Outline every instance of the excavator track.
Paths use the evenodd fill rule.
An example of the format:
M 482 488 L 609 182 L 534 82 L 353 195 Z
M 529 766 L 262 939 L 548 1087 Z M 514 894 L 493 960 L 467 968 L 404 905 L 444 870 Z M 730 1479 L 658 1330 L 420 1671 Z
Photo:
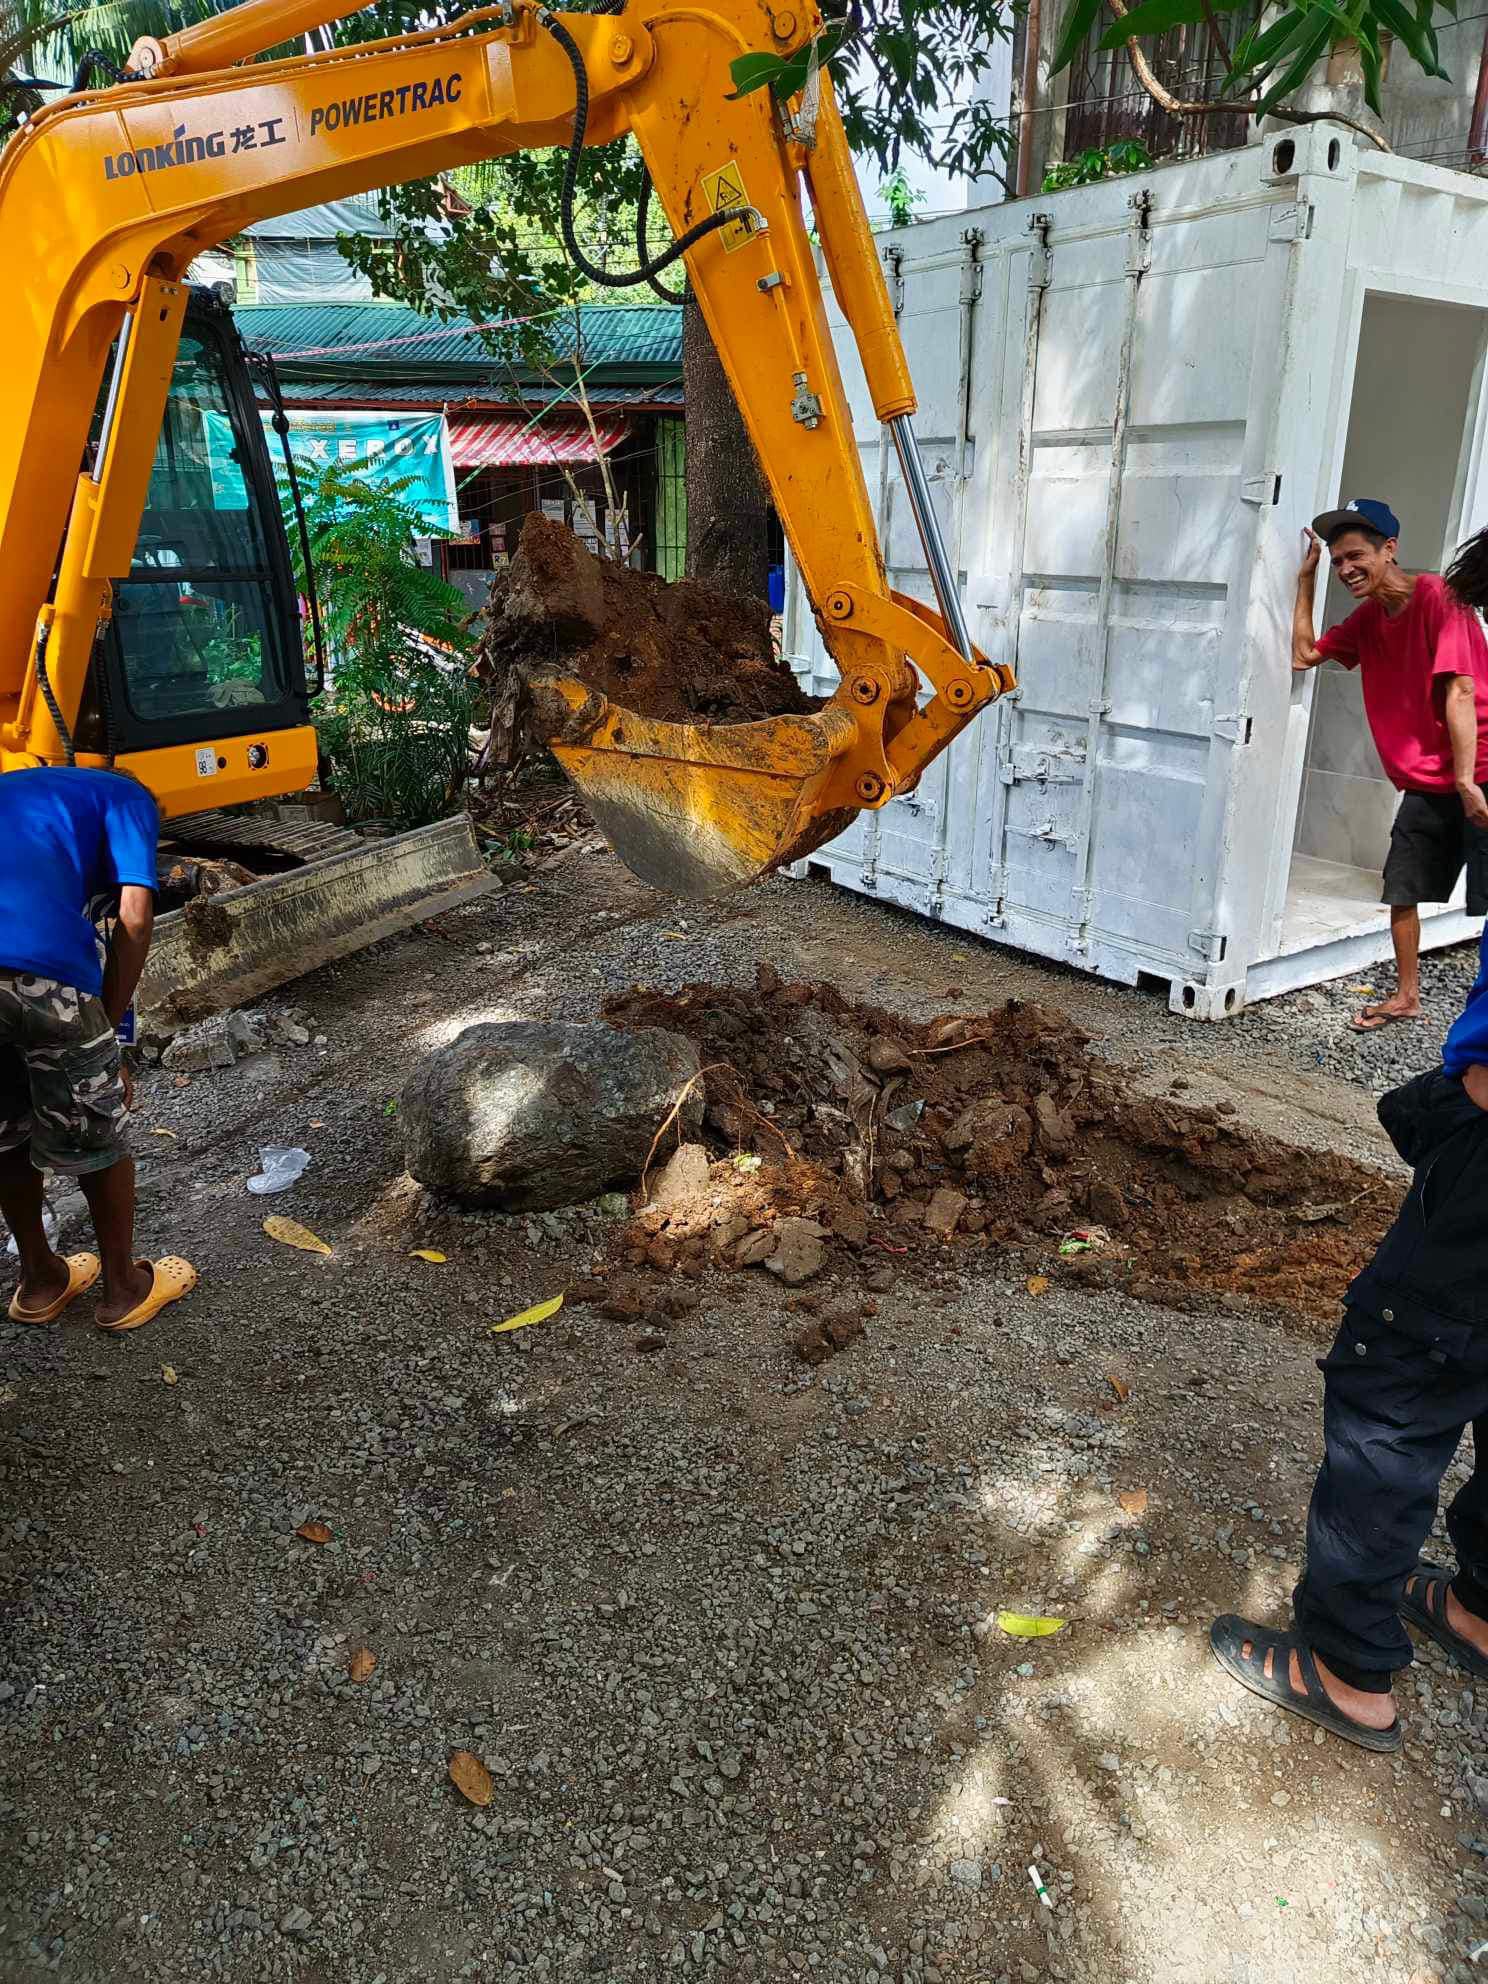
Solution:
M 254 855 L 267 855 L 279 866 L 302 865 L 336 856 L 368 843 L 351 829 L 312 819 L 305 809 L 284 803 L 272 817 L 256 813 L 240 816 L 217 810 L 178 817 L 167 822 L 162 829 L 161 857 L 202 853 L 216 857 L 227 856 L 252 867 Z

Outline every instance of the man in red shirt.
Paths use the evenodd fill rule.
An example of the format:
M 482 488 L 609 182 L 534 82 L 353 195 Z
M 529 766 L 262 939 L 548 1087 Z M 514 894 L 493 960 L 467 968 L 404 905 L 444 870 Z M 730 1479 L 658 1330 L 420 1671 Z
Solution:
M 1402 794 L 1384 867 L 1382 899 L 1389 907 L 1398 986 L 1393 996 L 1364 1008 L 1353 1024 L 1364 1032 L 1421 1016 L 1419 978 L 1420 902 L 1446 902 L 1466 866 L 1466 906 L 1471 915 L 1488 915 L 1488 804 L 1482 787 L 1488 778 L 1488 643 L 1476 618 L 1435 574 L 1409 574 L 1396 562 L 1400 524 L 1386 503 L 1363 498 L 1314 519 L 1299 574 L 1293 628 L 1293 669 L 1301 670 L 1330 659 L 1360 670 L 1366 716 L 1386 775 Z M 1325 545 L 1334 571 L 1359 605 L 1344 621 L 1313 642 L 1315 574 Z

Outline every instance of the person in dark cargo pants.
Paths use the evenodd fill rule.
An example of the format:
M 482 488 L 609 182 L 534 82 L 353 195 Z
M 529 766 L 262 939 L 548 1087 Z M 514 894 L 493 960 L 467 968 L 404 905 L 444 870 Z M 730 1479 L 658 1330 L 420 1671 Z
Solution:
M 1444 1046 L 1442 1065 L 1383 1096 L 1379 1117 L 1415 1175 L 1399 1215 L 1371 1261 L 1347 1290 L 1344 1323 L 1324 1360 L 1324 1456 L 1308 1514 L 1305 1572 L 1293 1595 L 1294 1630 L 1276 1631 L 1229 1614 L 1213 1623 L 1210 1646 L 1225 1671 L 1255 1694 L 1374 1751 L 1396 1751 L 1404 1740 L 1391 1691 L 1393 1675 L 1413 1659 L 1405 1623 L 1433 1638 L 1469 1673 L 1488 1678 L 1488 938 L 1485 932 L 1478 979 Z M 1473 1428 L 1474 1472 L 1448 1509 L 1447 1526 L 1459 1567 L 1454 1575 L 1418 1559 L 1436 1515 L 1439 1486 L 1468 1424 Z

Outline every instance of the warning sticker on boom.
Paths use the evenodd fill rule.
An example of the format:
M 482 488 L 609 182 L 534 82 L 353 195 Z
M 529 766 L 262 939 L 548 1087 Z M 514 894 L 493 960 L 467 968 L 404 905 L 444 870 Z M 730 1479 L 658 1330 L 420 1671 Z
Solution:
M 711 212 L 717 212 L 734 208 L 749 208 L 750 204 L 743 181 L 741 168 L 736 160 L 714 171 L 703 175 L 702 186 Z M 727 252 L 733 252 L 753 239 L 756 231 L 746 218 L 719 229 L 719 236 Z

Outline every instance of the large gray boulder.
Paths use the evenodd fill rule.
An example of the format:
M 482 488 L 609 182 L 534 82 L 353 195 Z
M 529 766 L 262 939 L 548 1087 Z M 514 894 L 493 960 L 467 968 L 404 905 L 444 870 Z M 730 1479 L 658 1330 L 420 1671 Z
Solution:
M 405 1086 L 400 1108 L 408 1169 L 421 1183 L 470 1204 L 513 1210 L 547 1210 L 580 1202 L 639 1177 L 656 1137 L 687 1083 L 700 1072 L 696 1048 L 685 1038 L 659 1030 L 624 1032 L 599 1024 L 511 1022 L 478 1024 L 430 1055 Z M 676 1120 L 682 1134 L 700 1129 L 705 1101 L 702 1082 L 694 1080 Z

